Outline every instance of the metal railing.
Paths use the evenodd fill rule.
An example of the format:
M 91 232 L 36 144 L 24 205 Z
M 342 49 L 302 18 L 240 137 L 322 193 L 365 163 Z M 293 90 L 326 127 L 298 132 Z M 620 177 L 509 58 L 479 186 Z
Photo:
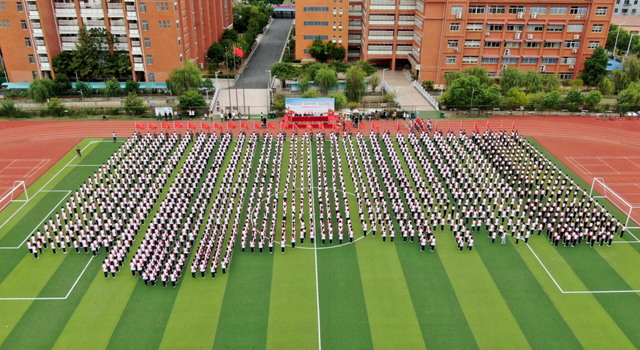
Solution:
M 381 85 L 382 89 L 387 93 L 391 93 L 393 94 L 394 92 L 384 80 Z M 401 109 L 402 109 L 402 104 L 398 98 L 398 96 L 394 94 L 394 102 L 395 102 L 397 107 Z
M 439 110 L 438 102 L 416 81 L 414 81 L 410 84 L 415 88 L 416 88 L 421 95 L 433 106 L 435 110 Z

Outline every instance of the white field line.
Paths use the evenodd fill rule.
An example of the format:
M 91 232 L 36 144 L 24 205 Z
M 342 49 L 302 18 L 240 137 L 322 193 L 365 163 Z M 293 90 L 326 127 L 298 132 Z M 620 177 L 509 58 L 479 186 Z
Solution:
M 71 288 L 64 297 L 46 297 L 24 298 L 0 298 L 0 301 L 24 301 L 47 300 L 66 300 L 72 292 L 79 281 L 94 258 L 93 254 L 90 259 L 87 263 L 82 271 L 74 283 Z
M 321 320 L 320 315 L 319 292 L 318 264 L 317 251 L 317 243 L 318 237 L 315 237 L 314 242 L 315 268 L 316 290 L 317 313 L 318 333 L 318 345 L 320 350 L 322 349 L 321 336 Z M 309 165 L 311 169 L 311 176 L 313 176 L 313 158 L 314 160 L 313 154 L 309 154 Z M 312 203 L 315 203 L 314 196 L 314 189 L 311 190 Z M 314 226 L 313 224 L 314 236 L 316 231 L 316 227 L 315 225 L 316 219 L 313 220 Z M 312 142 L 312 140 L 308 139 L 308 142 Z M 315 147 L 318 147 L 317 142 Z

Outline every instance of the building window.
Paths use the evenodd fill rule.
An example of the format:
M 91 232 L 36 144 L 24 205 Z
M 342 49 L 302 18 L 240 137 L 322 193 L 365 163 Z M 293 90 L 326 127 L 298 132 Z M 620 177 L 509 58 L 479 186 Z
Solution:
M 599 45 L 600 47 L 600 42 L 598 41 L 590 41 L 588 47 L 590 49 L 596 49 Z
M 448 40 L 448 47 L 451 48 L 458 48 L 459 44 L 458 45 L 458 40 Z
M 575 57 L 562 57 L 561 62 L 561 64 L 572 65 L 576 63 L 577 58 Z
M 181 46 L 181 37 L 178 37 L 178 45 Z
M 467 26 L 467 31 L 482 31 L 483 29 L 483 24 L 481 23 L 468 23 Z
M 39 78 L 38 75 L 37 71 L 32 71 L 32 75 L 33 79 L 37 79 Z
M 504 25 L 500 24 L 491 24 L 487 25 L 487 30 L 490 31 L 503 31 L 504 27 Z
M 303 36 L 304 40 L 314 40 L 318 38 L 319 37 L 323 40 L 327 40 L 329 39 L 328 35 L 305 35 Z
M 524 13 L 526 12 L 526 6 L 509 6 L 509 14 L 513 14 Z
M 22 12 L 24 11 L 22 3 L 18 2 L 17 3 L 17 8 L 18 12 Z
M 553 64 L 553 65 L 557 64 L 558 59 L 556 58 L 542 58 L 541 61 L 542 64 Z
M 141 14 L 142 13 L 146 13 L 146 4 L 145 2 L 140 2 L 139 4 Z
M 481 41 L 479 40 L 467 40 L 466 39 L 464 47 L 480 47 L 481 43 Z
M 327 21 L 304 21 L 303 25 L 306 26 L 328 26 L 329 24 L 329 22 Z
M 336 43 L 336 37 L 334 34 L 332 41 L 334 43 Z
M 525 48 L 540 48 L 541 46 L 541 42 L 531 42 L 527 41 L 526 43 L 525 41 Z
M 479 61 L 479 57 L 477 56 L 464 56 L 462 62 L 462 63 L 469 64 L 477 64 Z
M 35 59 L 34 55 L 28 55 L 30 65 L 31 64 L 35 64 Z
M 148 31 L 149 30 L 148 21 L 142 21 L 142 26 L 144 31 Z
M 507 25 L 507 31 L 514 32 L 519 32 L 523 31 L 524 25 L 516 25 L 510 24 L 512 25 Z
M 512 41 L 506 41 L 504 47 L 507 48 L 519 48 L 521 43 L 520 42 Z
M 537 64 L 538 62 L 538 58 L 522 58 L 521 64 Z
M 452 6 L 451 9 L 451 14 L 457 15 L 456 14 L 464 12 L 463 11 L 463 6 Z
M 572 8 L 571 6 L 570 13 L 572 15 L 586 15 L 587 11 L 587 7 L 581 7 L 573 6 Z
M 553 6 L 551 7 L 550 8 L 550 12 L 548 12 L 552 15 L 566 15 L 567 13 L 567 7 L 561 6 Z
M 415 18 L 414 21 L 415 25 L 419 27 L 421 30 L 423 26 L 423 24 L 422 20 L 418 19 L 420 18 Z
M 527 31 L 532 32 L 530 31 L 537 32 L 542 32 L 544 29 L 544 25 L 542 24 L 531 24 L 527 26 Z
M 447 56 L 446 59 L 446 64 L 456 64 L 457 60 L 457 57 L 455 56 Z
M 481 63 L 484 64 L 497 64 L 499 61 L 499 59 L 497 58 L 482 58 Z
M 502 64 L 517 64 L 518 62 L 518 58 L 516 57 L 503 57 L 502 60 Z
M 166 22 L 164 21 L 159 21 L 159 29 L 163 29 L 163 22 L 164 24 L 165 29 L 166 27 Z
M 567 32 L 582 32 L 583 30 L 584 25 L 582 24 L 569 24 L 567 27 Z
M 490 14 L 505 14 L 506 12 L 506 6 L 490 6 L 488 12 Z
M 147 55 L 147 63 L 148 65 L 152 65 L 153 64 L 153 60 L 152 55 Z
M 306 12 L 327 12 L 329 11 L 329 7 L 303 7 L 303 11 Z
M 149 81 L 151 82 L 155 82 L 155 73 L 149 73 Z
M 497 48 L 501 47 L 502 42 L 498 41 L 485 41 L 484 46 L 484 47 Z
M 144 40 L 145 46 L 145 48 L 151 48 L 150 40 L 149 38 L 145 38 Z
M 545 6 L 531 6 L 530 9 L 529 13 L 531 14 L 536 13 L 540 15 L 545 15 L 547 11 L 547 7 Z
M 561 46 L 561 42 L 545 42 L 544 44 L 544 48 L 560 48 Z
M 342 17 L 343 15 L 343 8 L 340 8 L 339 11 L 339 16 Z
M 469 6 L 468 11 L 469 14 L 484 14 L 485 12 L 485 6 Z
M 572 80 L 573 78 L 573 74 L 571 73 L 560 73 L 559 76 L 560 79 L 563 80 Z
M 30 38 L 24 38 L 26 47 L 32 47 Z
M 564 25 L 551 25 L 551 24 L 547 26 L 547 31 L 552 32 L 560 32 L 564 31 Z
M 27 24 L 25 20 L 21 20 L 21 27 L 23 30 L 27 30 L 28 29 Z
M 171 21 L 167 21 L 167 28 L 170 29 L 171 29 Z
M 564 48 L 579 48 L 580 44 L 580 41 L 565 41 L 564 44 Z
M 183 60 L 183 55 L 181 52 L 179 56 L 179 60 L 182 64 Z
M 592 28 L 592 32 L 597 33 L 602 33 L 604 28 L 604 25 L 602 24 L 594 24 Z
M 598 7 L 595 14 L 597 16 L 603 16 L 607 14 L 608 7 Z
M 157 7 L 157 11 L 161 11 L 160 4 L 162 3 L 158 2 L 156 3 Z
M 460 23 L 451 23 L 450 26 L 450 31 L 460 31 Z

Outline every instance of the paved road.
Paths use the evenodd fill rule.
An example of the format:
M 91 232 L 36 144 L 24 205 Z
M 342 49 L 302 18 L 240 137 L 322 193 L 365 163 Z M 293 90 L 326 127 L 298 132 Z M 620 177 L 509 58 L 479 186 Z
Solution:
M 292 25 L 294 19 L 275 19 L 266 34 L 261 41 L 244 71 L 243 75 L 236 83 L 239 88 L 242 87 L 243 81 L 245 89 L 264 89 L 268 88 L 269 73 L 267 72 L 273 64 L 279 61 L 283 49 L 287 41 L 287 36 Z

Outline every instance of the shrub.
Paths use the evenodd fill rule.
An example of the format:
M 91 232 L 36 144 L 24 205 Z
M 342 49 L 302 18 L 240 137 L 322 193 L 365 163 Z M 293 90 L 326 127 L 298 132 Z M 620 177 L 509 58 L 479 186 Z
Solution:
M 423 80 L 422 84 L 421 84 L 424 89 L 429 90 L 433 90 L 434 88 L 434 81 L 428 80 L 424 81 Z

